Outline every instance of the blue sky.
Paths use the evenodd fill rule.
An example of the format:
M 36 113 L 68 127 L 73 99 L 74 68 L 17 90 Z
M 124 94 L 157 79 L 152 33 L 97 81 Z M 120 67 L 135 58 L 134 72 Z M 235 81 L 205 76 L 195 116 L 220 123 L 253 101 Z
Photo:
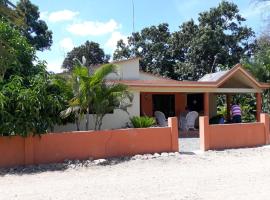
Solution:
M 83 44 L 86 40 L 98 42 L 104 50 L 106 54 L 112 54 L 115 48 L 116 43 L 120 38 L 124 39 L 132 33 L 132 0 L 56 0 L 52 1 L 36 0 L 31 0 L 34 4 L 38 5 L 41 13 L 41 18 L 47 22 L 49 29 L 53 31 L 53 44 L 50 51 L 38 52 L 38 57 L 43 60 L 47 60 L 49 71 L 60 72 L 62 62 L 66 53 L 74 47 Z M 168 23 L 171 31 L 176 31 L 182 23 L 192 18 L 197 20 L 198 13 L 209 9 L 218 5 L 219 0 L 134 0 L 135 8 L 135 31 L 140 31 L 142 28 L 153 25 L 157 25 L 164 22 Z M 234 0 L 233 2 L 237 4 L 241 13 L 247 20 L 246 24 L 251 27 L 259 34 L 263 27 L 262 12 L 266 7 L 262 5 L 256 5 L 250 0 Z

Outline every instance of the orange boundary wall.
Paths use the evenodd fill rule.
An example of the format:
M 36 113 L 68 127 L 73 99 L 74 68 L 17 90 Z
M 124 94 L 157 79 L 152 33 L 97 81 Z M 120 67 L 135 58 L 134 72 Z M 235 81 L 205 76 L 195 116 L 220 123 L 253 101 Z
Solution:
M 209 118 L 206 116 L 200 117 L 199 121 L 200 125 L 200 148 L 204 151 L 208 150 L 221 149 L 233 148 L 248 147 L 258 146 L 262 145 L 269 144 L 269 114 L 260 114 L 260 122 L 250 123 L 227 124 L 209 125 Z
M 55 133 L 38 136 L 32 136 L 25 138 L 18 136 L 4 137 L 0 137 L 0 167 L 10 167 L 18 165 L 27 165 L 48 163 L 61 162 L 67 159 L 87 159 L 91 157 L 95 159 L 122 156 L 130 156 L 138 154 L 161 152 L 174 152 L 179 151 L 178 142 L 178 135 L 177 118 L 169 118 L 167 127 L 128 129 L 109 130 L 99 131 L 85 131 L 75 132 Z

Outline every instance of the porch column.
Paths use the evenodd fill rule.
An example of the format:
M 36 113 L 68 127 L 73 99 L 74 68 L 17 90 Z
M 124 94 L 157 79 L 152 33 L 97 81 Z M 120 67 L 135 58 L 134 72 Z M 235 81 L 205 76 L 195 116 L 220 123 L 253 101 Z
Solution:
M 257 121 L 260 121 L 260 114 L 262 111 L 262 100 L 261 93 L 256 93 L 256 117 Z
M 231 118 L 230 112 L 231 98 L 232 100 L 231 96 L 232 98 L 231 94 L 226 94 L 226 105 L 227 103 L 226 108 L 227 106 L 226 110 L 227 108 L 226 113 L 226 118 L 228 122 Z
M 207 92 L 205 93 L 204 94 L 204 116 L 209 116 L 209 93 Z

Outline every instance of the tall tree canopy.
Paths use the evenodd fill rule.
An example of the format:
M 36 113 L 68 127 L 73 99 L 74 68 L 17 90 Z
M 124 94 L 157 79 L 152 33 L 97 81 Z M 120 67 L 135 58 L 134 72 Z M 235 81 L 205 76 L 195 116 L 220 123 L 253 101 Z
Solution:
M 29 43 L 37 50 L 44 51 L 42 50 L 49 49 L 52 44 L 52 31 L 48 30 L 48 26 L 47 26 L 46 22 L 40 19 L 40 15 L 39 8 L 28 0 L 21 0 L 17 3 L 16 10 L 17 12 L 24 15 L 25 19 L 26 27 L 23 32 L 24 36 L 27 38 Z
M 122 40 L 118 41 L 116 50 L 113 56 L 115 60 L 127 58 L 134 56 L 139 56 L 143 58 L 140 63 L 143 70 L 152 72 L 157 74 L 161 74 L 172 78 L 174 74 L 174 70 L 173 66 L 174 62 L 171 53 L 170 49 L 169 42 L 171 35 L 169 30 L 169 26 L 166 22 L 157 26 L 153 26 L 145 28 L 139 33 L 133 33 L 131 37 L 128 38 L 128 44 L 126 45 Z
M 77 61 L 75 60 L 77 59 L 81 61 L 83 56 L 84 58 L 85 56 L 86 61 L 85 65 L 87 66 L 105 63 L 107 63 L 110 57 L 104 53 L 103 49 L 101 49 L 99 44 L 98 43 L 86 41 L 85 44 L 82 45 L 78 47 L 72 48 L 74 49 L 69 52 L 68 52 L 66 57 L 63 62 L 62 67 L 70 71 L 72 70 Z
M 191 78 L 196 80 L 205 74 L 216 71 L 218 65 L 224 68 L 229 68 L 240 61 L 241 57 L 246 56 L 250 56 L 254 48 L 254 33 L 251 29 L 241 24 L 246 20 L 239 14 L 238 5 L 223 0 L 218 6 L 207 11 L 199 14 L 198 24 L 191 20 L 182 24 L 179 31 L 172 33 L 169 32 L 168 24 L 162 24 L 143 29 L 141 32 L 133 33 L 128 40 L 128 44 L 125 44 L 121 41 L 118 42 L 117 48 L 114 54 L 114 59 L 128 58 L 134 56 L 138 56 L 142 57 L 141 66 L 143 70 L 180 80 Z

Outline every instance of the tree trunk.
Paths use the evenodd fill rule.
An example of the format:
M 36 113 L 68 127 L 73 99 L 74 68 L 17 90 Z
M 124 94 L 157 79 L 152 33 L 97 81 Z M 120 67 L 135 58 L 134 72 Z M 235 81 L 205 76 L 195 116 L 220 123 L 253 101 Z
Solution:
M 95 130 L 100 130 L 101 129 L 102 121 L 102 120 L 104 116 L 102 115 L 96 114 L 95 117 Z
M 95 126 L 95 130 L 99 130 L 99 127 L 98 129 L 99 125 L 99 121 L 100 117 L 98 113 L 96 116 Z
M 89 130 L 89 112 L 87 110 L 86 119 L 86 126 L 85 127 L 86 131 Z
M 98 126 L 98 130 L 101 130 L 101 126 L 102 126 L 103 119 L 105 115 L 101 115 L 99 118 Z
M 102 122 L 102 120 L 103 116 L 100 120 L 98 127 L 98 130 L 101 130 Z
M 76 117 L 75 116 L 75 120 L 77 131 L 80 131 L 79 123 L 79 119 Z

